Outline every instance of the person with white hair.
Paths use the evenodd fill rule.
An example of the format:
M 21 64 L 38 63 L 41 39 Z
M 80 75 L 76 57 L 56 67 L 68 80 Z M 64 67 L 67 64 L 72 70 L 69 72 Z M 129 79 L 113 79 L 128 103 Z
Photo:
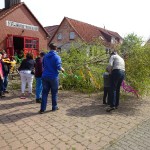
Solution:
M 120 89 L 123 79 L 124 81 L 125 75 L 125 63 L 123 58 L 116 53 L 118 52 L 113 52 L 110 54 L 109 65 L 109 72 L 111 72 L 110 81 L 110 108 L 109 108 L 105 111 L 109 112 L 118 108 L 119 104 L 120 93 Z

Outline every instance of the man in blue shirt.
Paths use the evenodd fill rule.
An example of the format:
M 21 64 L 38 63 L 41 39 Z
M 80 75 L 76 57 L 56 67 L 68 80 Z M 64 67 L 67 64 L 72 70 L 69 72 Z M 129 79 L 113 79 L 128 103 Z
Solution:
M 52 43 L 49 45 L 50 49 L 49 53 L 46 54 L 43 59 L 43 67 L 42 80 L 43 88 L 42 95 L 42 99 L 41 108 L 39 113 L 44 113 L 46 109 L 47 104 L 47 100 L 50 89 L 51 90 L 52 100 L 52 111 L 58 110 L 57 101 L 58 92 L 59 80 L 59 71 L 65 72 L 64 71 L 63 67 L 62 69 L 62 64 L 60 56 L 58 55 L 56 51 L 57 51 L 57 46 L 53 43 Z

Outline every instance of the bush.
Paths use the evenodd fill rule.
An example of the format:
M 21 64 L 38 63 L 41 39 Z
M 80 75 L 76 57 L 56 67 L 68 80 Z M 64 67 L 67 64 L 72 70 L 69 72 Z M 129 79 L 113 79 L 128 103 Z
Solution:
M 108 56 L 105 51 L 104 47 L 99 44 L 91 45 L 90 46 L 83 43 L 79 48 L 72 46 L 68 52 L 63 52 L 61 55 L 63 66 L 64 67 L 66 72 L 64 74 L 60 74 L 60 82 L 63 88 L 69 90 L 71 89 L 76 90 L 82 92 L 87 92 L 89 93 L 94 92 L 101 89 L 103 85 L 102 76 L 103 72 L 105 71 L 106 65 L 108 61 Z
M 121 46 L 120 51 L 125 54 L 126 70 L 126 81 L 139 92 L 140 95 L 145 95 L 149 94 L 150 90 L 150 69 L 149 65 L 150 61 L 150 46 L 148 45 L 146 45 L 142 46 L 142 41 L 140 37 L 137 37 L 137 35 L 131 34 L 126 37 L 125 36 L 125 40 Z

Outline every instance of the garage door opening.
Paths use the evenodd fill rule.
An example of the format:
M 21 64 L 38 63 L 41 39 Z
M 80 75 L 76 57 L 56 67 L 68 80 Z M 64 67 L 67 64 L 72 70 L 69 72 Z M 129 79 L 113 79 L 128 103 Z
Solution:
M 14 55 L 20 57 L 18 58 L 23 58 L 24 56 L 24 38 L 22 37 L 13 37 L 14 53 Z

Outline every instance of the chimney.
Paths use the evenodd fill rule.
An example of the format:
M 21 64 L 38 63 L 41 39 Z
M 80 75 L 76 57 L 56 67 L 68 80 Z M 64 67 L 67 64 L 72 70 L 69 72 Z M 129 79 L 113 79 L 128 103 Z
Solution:
M 20 0 L 5 0 L 5 9 L 8 9 L 14 5 L 18 4 L 22 1 Z

